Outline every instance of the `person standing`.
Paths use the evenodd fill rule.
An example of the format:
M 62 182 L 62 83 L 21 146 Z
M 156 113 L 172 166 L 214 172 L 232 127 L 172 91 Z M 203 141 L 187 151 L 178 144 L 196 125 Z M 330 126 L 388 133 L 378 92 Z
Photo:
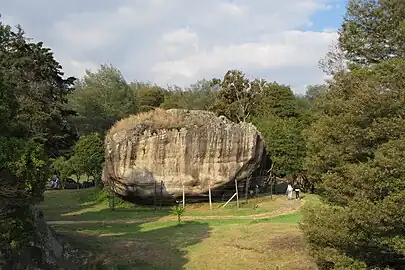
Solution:
M 293 186 L 292 188 L 291 184 L 288 184 L 287 190 L 286 191 L 288 199 L 289 200 L 293 199 L 292 198 Z
M 294 191 L 295 189 L 296 200 L 300 200 L 300 187 L 298 183 L 297 185 L 296 183 L 295 187 Z

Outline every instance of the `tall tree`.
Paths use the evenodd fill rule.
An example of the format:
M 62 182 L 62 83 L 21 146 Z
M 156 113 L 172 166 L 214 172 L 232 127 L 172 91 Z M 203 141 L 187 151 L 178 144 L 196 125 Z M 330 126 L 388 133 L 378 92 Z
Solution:
M 405 57 L 405 1 L 401 0 L 349 0 L 347 7 L 347 11 L 339 34 L 339 44 L 350 63 L 365 65 L 377 63 L 390 58 L 397 57 Z
M 252 116 L 260 94 L 266 82 L 262 80 L 256 80 L 250 81 L 242 71 L 238 70 L 229 70 L 222 80 L 216 79 L 212 79 L 212 85 L 218 89 L 216 100 L 210 109 L 218 114 L 222 114 L 233 121 L 238 122 L 243 122 Z
M 405 171 L 403 167 L 405 134 L 405 61 L 403 57 L 382 62 L 371 67 L 356 69 L 350 72 L 336 76 L 328 91 L 318 104 L 319 108 L 317 120 L 308 131 L 308 155 L 306 165 L 311 177 L 323 191 L 321 194 L 326 204 L 320 208 L 311 209 L 306 213 L 302 228 L 322 269 L 387 269 L 401 269 L 405 263 Z
M 304 138 L 302 135 L 303 125 L 298 118 L 290 117 L 292 118 L 285 118 L 275 115 L 268 115 L 266 116 L 261 116 L 253 119 L 253 121 L 263 136 L 266 142 L 266 147 L 274 166 L 273 173 L 279 177 L 289 177 L 295 180 L 304 173 L 303 167 L 303 163 L 306 153 L 306 143 Z
M 14 32 L 10 26 L 4 25 L 0 20 L 0 127 L 0 240 L 0 264 L 0 268 L 13 269 L 13 260 L 24 248 L 37 246 L 40 236 L 35 233 L 35 225 L 33 219 L 32 205 L 41 200 L 47 179 L 50 165 L 48 158 L 60 156 L 62 150 L 70 148 L 76 137 L 67 124 L 66 117 L 72 113 L 67 106 L 67 96 L 71 91 L 74 78 L 64 79 L 60 64 L 54 59 L 50 49 L 44 48 L 42 42 L 36 43 L 30 42 L 25 38 L 23 30 L 19 27 Z
M 75 91 L 69 96 L 69 102 L 78 113 L 78 116 L 73 117 L 73 121 L 78 129 L 81 135 L 88 134 L 94 132 L 104 133 L 109 128 L 119 119 L 138 112 L 138 104 L 136 100 L 136 96 L 129 85 L 127 83 L 118 69 L 110 65 L 101 65 L 99 69 L 95 72 L 87 71 L 83 78 L 78 81 L 75 86 Z
M 73 156 L 70 158 L 73 159 L 80 169 L 81 172 L 85 173 L 89 177 L 91 176 L 97 183 L 101 183 L 101 179 L 102 167 L 104 160 L 104 145 L 101 139 L 98 134 L 90 134 L 85 136 L 81 136 L 74 148 Z

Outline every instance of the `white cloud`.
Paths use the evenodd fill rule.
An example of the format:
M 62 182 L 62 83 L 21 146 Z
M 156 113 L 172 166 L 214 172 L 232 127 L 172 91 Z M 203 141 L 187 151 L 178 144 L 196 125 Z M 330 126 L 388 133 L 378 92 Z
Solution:
M 243 14 L 244 10 L 248 7 L 244 6 L 240 6 L 229 2 L 220 2 L 218 5 L 218 9 L 225 14 L 236 16 Z
M 275 69 L 284 69 L 287 73 L 289 68 L 317 68 L 317 63 L 320 57 L 326 53 L 329 45 L 336 37 L 336 33 L 320 32 L 287 31 L 268 39 L 260 42 L 254 42 L 221 46 L 217 46 L 205 51 L 200 51 L 186 55 L 183 58 L 170 61 L 157 62 L 153 69 L 155 76 L 155 81 L 172 82 L 172 78 L 180 79 L 179 77 L 185 77 L 180 80 L 185 82 L 195 80 L 201 74 L 208 74 L 212 76 L 219 74 L 223 74 L 225 69 L 232 68 L 239 68 L 244 70 L 249 73 L 249 70 L 256 69 L 270 70 Z M 300 74 L 291 74 L 294 76 L 300 76 Z
M 128 80 L 152 80 L 162 85 L 171 84 L 186 85 L 204 77 L 222 77 L 229 68 L 240 68 L 252 76 L 259 76 L 293 86 L 296 91 L 302 92 L 306 84 L 321 83 L 325 76 L 318 70 L 317 63 L 327 50 L 329 45 L 337 36 L 330 28 L 319 32 L 301 30 L 315 26 L 311 19 L 316 12 L 328 10 L 334 8 L 337 0 L 212 0 L 201 1 L 181 0 L 123 0 L 116 4 L 112 1 L 102 0 L 93 3 L 74 0 L 66 4 L 56 5 L 44 0 L 38 0 L 34 6 L 29 0 L 18 0 L 12 1 L 0 0 L 6 22 L 21 23 L 28 35 L 44 42 L 54 50 L 56 58 L 61 62 L 67 75 L 83 76 L 85 68 L 95 70 L 99 64 L 110 63 L 119 68 Z M 320 29 L 329 25 L 316 27 Z M 40 18 L 35 14 L 43 14 Z

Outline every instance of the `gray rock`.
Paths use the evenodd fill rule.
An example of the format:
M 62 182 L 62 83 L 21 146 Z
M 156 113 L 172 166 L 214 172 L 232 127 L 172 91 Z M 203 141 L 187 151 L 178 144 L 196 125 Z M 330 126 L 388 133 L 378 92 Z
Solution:
M 105 184 L 112 184 L 118 194 L 144 202 L 150 202 L 155 195 L 155 186 L 160 197 L 160 184 L 163 183 L 163 196 L 168 199 L 175 199 L 182 196 L 183 185 L 187 197 L 207 196 L 210 184 L 214 197 L 227 188 L 234 191 L 234 180 L 242 181 L 251 176 L 263 175 L 270 165 L 270 161 L 265 148 L 265 143 L 257 129 L 250 123 L 235 123 L 222 116 L 218 117 L 211 112 L 196 110 L 182 110 L 178 109 L 166 110 L 157 109 L 153 111 L 121 120 L 108 132 L 105 142 L 106 148 L 106 157 L 102 179 Z M 250 181 L 251 185 L 259 184 L 257 179 Z
M 53 229 L 47 225 L 44 219 L 42 211 L 32 206 L 30 210 L 33 217 L 33 224 L 35 225 L 34 234 L 35 234 L 34 241 L 23 250 L 15 254 L 11 268 L 18 270 L 23 270 L 68 269 L 75 269 L 75 263 L 66 258 L 67 252 L 72 250 L 68 244 L 62 245 Z

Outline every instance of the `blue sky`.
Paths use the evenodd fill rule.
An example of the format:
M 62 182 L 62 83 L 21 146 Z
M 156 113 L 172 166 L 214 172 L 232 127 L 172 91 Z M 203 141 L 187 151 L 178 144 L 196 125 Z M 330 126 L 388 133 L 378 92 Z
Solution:
M 321 31 L 326 28 L 327 29 L 339 29 L 341 25 L 345 11 L 347 0 L 336 0 L 338 1 L 331 2 L 333 6 L 331 9 L 314 13 L 311 18 L 313 25 L 310 29 L 310 30 L 315 31 Z
M 241 69 L 250 77 L 259 77 L 289 85 L 298 93 L 304 93 L 307 85 L 321 83 L 326 77 L 318 68 L 318 60 L 324 56 L 330 46 L 337 38 L 336 31 L 340 26 L 345 9 L 346 0 L 209 0 L 202 1 L 192 0 L 125 0 L 115 1 L 105 0 L 91 1 L 73 0 L 69 1 L 27 0 L 0 0 L 0 4 L 4 22 L 12 25 L 21 24 L 29 36 L 42 41 L 53 50 L 67 75 L 81 77 L 86 69 L 96 71 L 100 64 L 109 63 L 120 69 L 127 80 L 152 81 L 160 85 L 175 84 L 181 86 L 186 86 L 202 78 L 222 77 L 228 69 Z

